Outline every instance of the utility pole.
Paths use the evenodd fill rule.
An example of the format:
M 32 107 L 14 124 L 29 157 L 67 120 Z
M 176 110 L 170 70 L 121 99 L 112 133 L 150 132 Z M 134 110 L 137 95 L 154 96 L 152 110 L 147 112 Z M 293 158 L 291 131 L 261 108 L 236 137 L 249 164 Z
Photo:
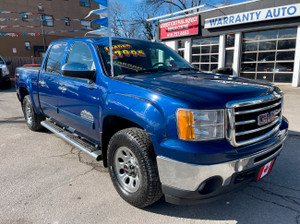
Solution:
M 40 21 L 41 19 L 40 24 L 42 33 L 44 52 L 46 52 L 46 39 L 44 30 L 43 19 L 44 11 L 44 7 L 42 3 L 40 3 L 36 6 L 38 7 L 38 11 L 40 14 Z

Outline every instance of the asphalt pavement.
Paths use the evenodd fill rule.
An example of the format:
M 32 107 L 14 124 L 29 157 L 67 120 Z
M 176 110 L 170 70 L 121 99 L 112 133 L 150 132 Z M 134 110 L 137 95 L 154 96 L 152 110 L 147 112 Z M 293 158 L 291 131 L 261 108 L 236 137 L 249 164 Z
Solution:
M 102 165 L 54 135 L 47 131 L 37 132 L 30 131 L 25 124 L 19 101 L 18 101 L 14 90 L 0 90 L 0 224 L 65 224 L 120 223 L 124 224 L 129 223 L 166 223 L 201 223 L 278 224 L 300 224 L 300 105 L 300 88 L 294 88 L 287 86 L 281 86 L 285 93 L 285 114 L 290 122 L 290 132 L 282 153 L 276 162 L 271 173 L 259 182 L 254 182 L 243 190 L 220 200 L 207 204 L 188 206 L 178 206 L 169 204 L 161 200 L 155 204 L 144 209 L 138 209 L 131 206 L 122 200 L 113 187 L 108 172 Z

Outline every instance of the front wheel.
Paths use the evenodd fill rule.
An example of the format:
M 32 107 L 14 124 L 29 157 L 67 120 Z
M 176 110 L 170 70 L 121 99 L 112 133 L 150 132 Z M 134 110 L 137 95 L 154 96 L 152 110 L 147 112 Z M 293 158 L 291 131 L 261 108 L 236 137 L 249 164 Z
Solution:
M 22 107 L 26 123 L 29 129 L 33 131 L 37 131 L 43 128 L 40 123 L 41 121 L 45 120 L 45 117 L 36 113 L 33 108 L 33 107 L 31 99 L 29 95 L 26 95 L 23 100 Z
M 149 135 L 143 130 L 136 128 L 129 128 L 117 132 L 110 140 L 108 148 L 108 162 L 109 172 L 114 186 L 122 198 L 133 206 L 140 208 L 146 207 L 160 199 L 162 195 L 161 186 L 159 179 L 155 155 Z

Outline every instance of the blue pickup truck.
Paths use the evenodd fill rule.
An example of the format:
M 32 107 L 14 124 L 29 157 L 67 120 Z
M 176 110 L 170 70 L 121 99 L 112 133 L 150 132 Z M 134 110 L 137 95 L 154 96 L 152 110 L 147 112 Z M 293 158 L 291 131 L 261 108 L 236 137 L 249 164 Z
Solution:
M 95 37 L 62 40 L 53 42 L 48 49 L 41 67 L 22 67 L 16 69 L 16 80 L 17 94 L 21 103 L 27 125 L 31 130 L 36 131 L 44 127 L 55 133 L 66 141 L 95 158 L 103 161 L 104 166 L 108 168 L 114 186 L 122 198 L 134 206 L 142 208 L 155 202 L 163 196 L 167 202 L 178 204 L 191 204 L 213 200 L 243 187 L 251 181 L 258 181 L 269 173 L 281 150 L 288 131 L 288 121 L 282 116 L 283 92 L 272 84 L 234 77 L 199 72 L 176 53 L 163 44 L 131 39 L 114 38 L 112 47 L 113 57 L 114 75 L 111 74 L 110 51 L 108 38 Z

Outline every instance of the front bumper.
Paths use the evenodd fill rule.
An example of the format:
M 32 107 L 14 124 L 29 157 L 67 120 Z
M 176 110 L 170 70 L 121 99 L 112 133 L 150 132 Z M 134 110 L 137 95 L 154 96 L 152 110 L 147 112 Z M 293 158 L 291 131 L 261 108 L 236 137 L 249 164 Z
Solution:
M 157 156 L 157 161 L 160 178 L 162 185 L 163 192 L 167 201 L 176 204 L 188 204 L 202 201 L 206 201 L 231 191 L 242 186 L 255 178 L 260 167 L 278 156 L 282 149 L 283 142 L 287 136 L 287 128 L 279 131 L 276 135 L 278 139 L 274 144 L 249 156 L 227 162 L 208 165 L 200 165 L 181 162 L 161 156 Z

